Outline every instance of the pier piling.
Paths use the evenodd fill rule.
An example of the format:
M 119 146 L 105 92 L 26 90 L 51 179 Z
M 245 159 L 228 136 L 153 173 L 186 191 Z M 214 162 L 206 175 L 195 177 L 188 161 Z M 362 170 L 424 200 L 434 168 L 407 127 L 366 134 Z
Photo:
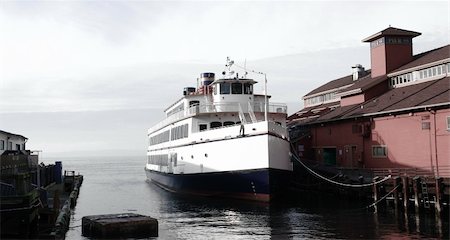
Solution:
M 410 196 L 409 189 L 409 181 L 408 177 L 404 176 L 403 178 L 402 176 L 403 196 L 403 208 L 406 214 L 408 213 L 409 206 L 409 194 Z

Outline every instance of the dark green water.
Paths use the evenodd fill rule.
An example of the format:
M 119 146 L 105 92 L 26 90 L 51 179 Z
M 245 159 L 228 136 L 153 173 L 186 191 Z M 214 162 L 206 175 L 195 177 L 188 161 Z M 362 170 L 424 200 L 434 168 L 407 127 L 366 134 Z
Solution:
M 432 238 L 448 238 L 448 222 L 440 229 L 430 217 L 421 218 L 418 228 L 415 219 L 405 220 L 401 217 L 397 217 L 392 213 L 381 213 L 377 214 L 355 210 L 348 204 L 344 207 L 334 204 L 329 204 L 331 199 L 313 199 L 307 202 L 298 200 L 292 200 L 272 205 L 248 202 L 187 196 L 182 196 L 167 192 L 146 181 L 144 170 L 145 157 L 88 157 L 84 158 L 61 158 L 64 170 L 74 170 L 84 175 L 84 180 L 71 222 L 71 228 L 67 234 L 67 239 L 84 239 L 81 235 L 81 217 L 89 215 L 131 212 L 150 216 L 159 219 L 159 239 L 409 239 Z M 47 163 L 55 159 L 48 159 Z

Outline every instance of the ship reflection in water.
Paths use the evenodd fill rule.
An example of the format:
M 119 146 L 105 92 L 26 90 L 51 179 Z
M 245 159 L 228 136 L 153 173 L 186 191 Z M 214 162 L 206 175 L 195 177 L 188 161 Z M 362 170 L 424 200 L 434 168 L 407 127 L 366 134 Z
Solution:
M 142 161 L 145 157 L 93 157 L 89 158 L 73 158 L 61 159 L 67 168 L 78 170 L 85 178 L 68 234 L 67 239 L 81 239 L 80 219 L 86 215 L 130 212 L 147 215 L 157 218 L 159 222 L 159 239 L 296 239 L 363 239 L 386 238 L 390 239 L 449 238 L 448 222 L 442 224 L 441 229 L 436 226 L 434 218 L 424 216 L 419 219 L 419 229 L 415 217 L 405 221 L 400 213 L 397 217 L 392 213 L 370 213 L 363 210 L 357 210 L 350 204 L 336 203 L 327 198 L 292 199 L 279 203 L 272 204 L 234 200 L 197 197 L 175 194 L 166 191 L 145 181 L 146 177 L 142 167 Z

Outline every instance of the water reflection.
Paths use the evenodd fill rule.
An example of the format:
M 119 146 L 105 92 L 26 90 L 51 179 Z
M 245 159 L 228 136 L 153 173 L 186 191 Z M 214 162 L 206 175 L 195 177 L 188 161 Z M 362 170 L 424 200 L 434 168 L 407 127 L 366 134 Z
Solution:
M 439 231 L 433 216 L 421 216 L 417 218 L 413 215 L 405 218 L 403 213 L 395 215 L 394 212 L 380 211 L 374 214 L 364 210 L 354 210 L 364 206 L 344 201 L 337 203 L 333 197 L 306 195 L 300 198 L 288 198 L 282 202 L 271 204 L 224 199 L 220 199 L 173 194 L 145 181 L 145 175 L 142 164 L 145 160 L 138 158 L 100 158 L 96 159 L 64 161 L 65 167 L 81 172 L 85 178 L 71 224 L 72 228 L 67 235 L 67 239 L 81 239 L 80 220 L 83 216 L 97 214 L 130 212 L 152 216 L 159 220 L 159 239 L 318 239 L 388 239 L 397 238 L 401 239 L 438 238 L 449 238 L 448 222 L 441 223 L 442 227 Z

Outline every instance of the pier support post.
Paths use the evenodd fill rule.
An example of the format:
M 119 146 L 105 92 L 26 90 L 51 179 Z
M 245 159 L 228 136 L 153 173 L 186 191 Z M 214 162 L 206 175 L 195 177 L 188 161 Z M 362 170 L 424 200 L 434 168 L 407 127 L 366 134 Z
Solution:
M 378 193 L 378 188 L 377 184 L 374 184 L 372 187 L 373 194 L 373 198 L 375 203 L 377 202 L 379 198 Z M 374 207 L 374 212 L 377 213 L 378 211 L 378 204 L 375 204 Z M 373 178 L 373 182 L 376 182 L 378 179 L 378 177 L 374 177 L 376 178 Z
M 409 197 L 409 181 L 408 177 L 404 176 L 405 177 L 402 177 L 403 195 L 403 207 L 406 214 L 408 213 Z
M 397 187 L 398 186 L 400 185 L 400 181 L 401 181 L 400 177 L 395 177 L 393 180 L 393 188 L 395 188 L 394 193 L 394 205 L 396 213 L 397 213 L 399 204 L 399 191 Z
M 440 219 L 442 212 L 442 198 L 443 188 L 442 184 L 443 182 L 443 178 L 441 177 L 437 177 L 435 180 L 435 189 L 436 193 L 435 194 L 436 198 L 435 203 L 436 214 Z
M 413 184 L 414 198 L 415 214 L 418 215 L 419 215 L 420 211 L 419 191 L 420 191 L 419 188 L 421 180 L 420 177 L 417 176 L 413 178 Z

